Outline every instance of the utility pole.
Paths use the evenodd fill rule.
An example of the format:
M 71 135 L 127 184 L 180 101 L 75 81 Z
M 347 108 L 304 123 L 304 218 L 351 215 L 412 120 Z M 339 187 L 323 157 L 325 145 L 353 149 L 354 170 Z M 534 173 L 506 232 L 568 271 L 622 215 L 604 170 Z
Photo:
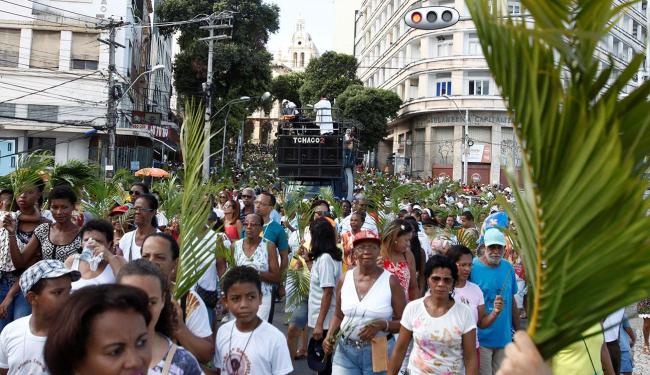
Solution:
M 199 28 L 209 30 L 209 37 L 198 39 L 208 42 L 208 53 L 207 74 L 206 81 L 202 87 L 206 97 L 205 104 L 204 131 L 204 136 L 206 140 L 203 156 L 203 179 L 208 181 L 210 174 L 210 148 L 211 128 L 212 106 L 212 90 L 213 64 L 214 42 L 230 38 L 230 36 L 226 34 L 215 35 L 214 32 L 220 29 L 224 30 L 232 28 L 231 21 L 233 17 L 231 12 L 223 12 L 218 15 L 212 14 L 208 19 L 208 26 L 202 26 Z
M 122 21 L 116 22 L 113 18 L 109 18 L 109 24 L 98 28 L 109 30 L 109 41 L 99 38 L 97 39 L 101 42 L 109 45 L 108 90 L 107 113 L 106 117 L 108 136 L 108 159 L 105 168 L 105 175 L 107 179 L 113 176 L 116 165 L 116 131 L 117 121 L 116 100 L 121 95 L 117 92 L 113 76 L 116 69 L 115 64 L 115 51 L 116 47 L 120 47 L 125 48 L 122 44 L 115 42 L 116 32 L 116 28 L 126 24 Z

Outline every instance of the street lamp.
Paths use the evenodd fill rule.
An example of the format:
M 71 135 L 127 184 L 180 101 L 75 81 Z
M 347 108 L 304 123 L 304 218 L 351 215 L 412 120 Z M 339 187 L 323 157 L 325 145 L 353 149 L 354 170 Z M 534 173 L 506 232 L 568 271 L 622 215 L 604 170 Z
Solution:
M 132 88 L 139 79 L 145 75 L 146 75 L 165 68 L 165 66 L 161 64 L 157 64 L 159 65 L 156 65 L 151 69 L 140 74 L 136 79 L 132 81 L 131 85 L 127 88 L 117 102 L 119 103 L 120 100 L 126 95 L 128 91 L 132 89 Z
M 221 170 L 223 171 L 224 166 L 225 162 L 226 140 L 227 130 L 227 123 L 230 110 L 232 108 L 232 104 L 247 102 L 252 99 L 248 96 L 243 96 L 239 98 L 232 100 L 229 102 L 216 113 L 219 113 L 224 107 L 228 107 L 224 121 L 223 134 L 221 154 Z
M 467 184 L 468 167 L 469 159 L 468 161 L 469 150 L 468 146 L 466 142 L 469 132 L 469 127 L 468 110 L 466 109 L 464 117 L 464 121 L 465 125 L 464 134 L 462 138 L 461 149 L 461 153 L 464 157 L 463 166 L 462 180 L 463 184 Z M 449 96 L 446 93 L 443 97 L 451 101 L 462 116 L 463 114 L 459 107 L 454 99 Z

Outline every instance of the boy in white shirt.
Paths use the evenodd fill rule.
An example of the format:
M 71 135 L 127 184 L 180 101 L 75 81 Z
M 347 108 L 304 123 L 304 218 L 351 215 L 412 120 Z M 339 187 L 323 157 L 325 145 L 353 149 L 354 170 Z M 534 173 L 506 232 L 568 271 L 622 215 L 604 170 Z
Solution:
M 275 327 L 257 316 L 257 312 L 262 301 L 261 282 L 258 271 L 248 266 L 239 266 L 230 269 L 223 277 L 222 289 L 225 294 L 225 306 L 236 318 L 221 326 L 217 332 L 215 354 L 213 362 L 219 375 L 250 374 L 286 375 L 293 372 L 291 359 L 284 335 Z
M 48 374 L 43 357 L 43 348 L 53 319 L 58 311 L 65 303 L 70 294 L 72 282 L 77 281 L 80 277 L 80 273 L 65 267 L 63 263 L 57 260 L 41 260 L 26 270 L 20 277 L 20 286 L 22 291 L 32 308 L 32 314 L 16 320 L 5 327 L 0 336 L 0 374 Z

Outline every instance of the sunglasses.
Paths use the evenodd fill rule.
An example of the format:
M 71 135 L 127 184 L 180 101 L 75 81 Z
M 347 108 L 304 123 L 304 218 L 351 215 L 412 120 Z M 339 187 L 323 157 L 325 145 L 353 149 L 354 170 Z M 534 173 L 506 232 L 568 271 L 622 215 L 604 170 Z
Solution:
M 453 282 L 453 278 L 449 277 L 431 276 L 430 279 L 434 284 L 437 284 L 441 282 L 442 281 L 445 283 L 443 284 L 451 285 Z
M 138 207 L 134 207 L 130 209 L 136 213 L 148 212 L 152 212 L 155 211 L 154 209 Z
M 252 198 L 252 195 L 248 195 L 242 194 L 241 197 L 244 198 Z
M 141 195 L 141 192 L 139 191 L 129 191 L 129 195 Z
M 244 222 L 243 225 L 245 227 L 252 227 L 261 226 L 261 224 L 257 223 L 248 222 Z

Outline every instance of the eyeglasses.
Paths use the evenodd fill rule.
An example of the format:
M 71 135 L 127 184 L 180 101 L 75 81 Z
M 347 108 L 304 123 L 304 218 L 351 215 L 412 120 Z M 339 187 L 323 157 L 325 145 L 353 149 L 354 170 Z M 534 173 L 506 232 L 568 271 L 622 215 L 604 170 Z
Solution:
M 445 283 L 443 284 L 451 285 L 453 282 L 453 278 L 449 277 L 433 276 L 431 276 L 430 279 L 434 284 L 437 284 L 441 282 L 442 281 Z
M 226 199 L 227 197 L 222 195 L 218 197 L 221 198 Z
M 146 208 L 138 207 L 134 207 L 130 209 L 135 213 L 150 212 L 155 211 L 155 209 Z
M 139 191 L 129 191 L 129 195 L 140 195 L 143 194 Z
M 271 204 L 268 204 L 264 202 L 259 201 L 255 201 L 254 204 L 255 205 L 267 206 L 271 206 Z
M 252 198 L 252 195 L 250 195 L 242 194 L 241 197 L 244 198 Z
M 261 224 L 257 223 L 248 222 L 244 222 L 243 225 L 245 227 L 252 227 L 261 226 Z
M 322 211 L 315 211 L 315 213 L 321 216 L 325 216 L 330 214 L 330 211 L 324 210 Z

